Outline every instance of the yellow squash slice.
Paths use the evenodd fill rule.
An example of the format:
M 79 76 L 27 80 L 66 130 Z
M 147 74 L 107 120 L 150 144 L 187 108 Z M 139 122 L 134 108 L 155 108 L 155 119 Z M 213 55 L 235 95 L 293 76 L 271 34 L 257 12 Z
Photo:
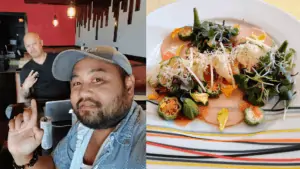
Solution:
M 218 112 L 218 116 L 217 119 L 218 117 L 219 127 L 220 131 L 223 131 L 226 125 L 228 119 L 229 113 L 228 109 L 224 108 L 223 108 Z

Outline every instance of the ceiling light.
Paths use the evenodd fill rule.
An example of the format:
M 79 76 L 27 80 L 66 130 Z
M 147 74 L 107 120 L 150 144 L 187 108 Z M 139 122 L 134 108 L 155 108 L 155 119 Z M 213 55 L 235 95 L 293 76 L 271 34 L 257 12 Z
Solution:
M 57 19 L 56 15 L 54 15 L 54 19 L 53 19 L 52 23 L 54 27 L 57 27 L 59 23 Z
M 76 14 L 76 9 L 74 4 L 72 0 L 70 4 L 70 5 L 67 10 L 67 16 L 70 18 L 74 18 Z
M 24 22 L 24 19 L 23 18 L 19 18 L 18 20 L 20 23 Z

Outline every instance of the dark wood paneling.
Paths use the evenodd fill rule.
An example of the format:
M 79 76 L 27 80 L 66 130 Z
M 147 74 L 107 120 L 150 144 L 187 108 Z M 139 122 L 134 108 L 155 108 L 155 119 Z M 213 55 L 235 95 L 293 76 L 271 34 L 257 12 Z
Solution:
M 141 0 L 136 0 L 136 2 L 135 11 L 139 11 L 141 6 Z
M 119 24 L 119 19 L 120 9 L 124 12 L 128 12 L 128 17 L 127 22 L 128 24 L 132 24 L 133 13 L 140 10 L 141 2 L 141 0 L 97 0 L 99 1 L 93 0 L 95 1 L 91 0 L 89 2 L 86 0 L 77 0 L 76 3 L 77 17 L 76 15 L 77 21 L 77 27 L 83 25 L 85 29 L 87 26 L 88 32 L 90 29 L 89 25 L 90 25 L 91 14 L 93 14 L 92 26 L 95 27 L 96 25 L 96 33 L 95 38 L 97 41 L 98 37 L 98 31 L 99 33 L 98 27 L 103 28 L 104 26 L 108 26 L 109 13 L 110 7 L 112 7 L 113 17 L 116 23 L 115 27 L 114 25 L 114 30 L 113 39 L 115 43 L 117 40 L 117 36 Z M 94 3 L 89 3 L 92 2 Z
M 8 105 L 17 103 L 16 92 L 15 74 L 14 72 L 10 73 L 5 73 L 1 72 L 0 75 L 0 121 L 4 119 L 6 119 L 5 114 L 5 109 L 6 109 Z
M 136 0 L 130 0 L 129 10 L 128 14 L 128 18 L 127 23 L 130 24 L 132 23 L 133 10 L 134 2 Z
M 26 49 L 24 47 L 23 38 L 25 34 L 25 23 L 27 22 L 27 18 L 25 13 L 2 12 L 0 12 L 0 13 L 0 54 L 2 50 L 3 51 L 6 51 L 4 47 L 6 45 L 8 46 L 8 50 L 11 51 L 16 51 L 17 48 L 22 50 Z M 10 44 L 8 40 L 13 39 L 17 40 L 17 46 L 8 45 Z M 22 18 L 24 20 L 23 22 L 19 22 L 18 18 Z

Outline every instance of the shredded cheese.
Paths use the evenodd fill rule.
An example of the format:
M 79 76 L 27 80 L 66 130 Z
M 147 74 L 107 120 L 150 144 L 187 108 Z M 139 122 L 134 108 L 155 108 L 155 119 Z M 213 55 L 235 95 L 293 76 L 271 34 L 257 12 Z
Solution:
M 190 58 L 189 56 L 190 63 L 189 67 L 191 68 L 193 65 L 193 59 L 194 61 L 193 56 L 193 48 L 190 48 Z
M 215 69 L 218 75 L 219 75 L 224 78 L 229 82 L 233 80 L 233 76 L 231 68 L 229 68 L 229 62 L 231 59 L 231 55 L 225 51 L 225 49 L 223 45 L 221 45 L 221 47 L 223 46 L 223 50 L 217 50 L 213 52 L 209 53 L 210 56 L 213 62 L 213 66 Z
M 206 92 L 206 89 L 203 84 L 198 78 L 192 70 L 188 67 L 186 67 L 188 71 L 193 75 L 191 76 L 195 76 L 194 77 L 204 92 Z
M 230 63 L 227 63 L 228 68 L 229 72 L 230 76 L 231 74 L 232 82 L 233 86 L 235 86 L 235 78 L 234 80 L 233 72 L 231 68 Z
M 230 76 L 231 74 L 232 82 L 233 86 L 235 86 L 235 81 L 233 76 L 233 72 L 231 68 L 229 58 L 231 57 L 227 57 L 227 64 L 226 62 L 228 69 Z M 222 42 L 220 43 L 222 48 L 222 49 L 225 54 L 226 52 Z
M 213 70 L 212 59 L 211 62 L 210 66 L 211 80 L 211 88 L 213 88 L 214 82 L 214 77 Z
M 272 48 L 271 47 L 258 40 L 252 39 L 253 38 L 246 37 L 246 40 L 250 42 L 260 46 L 264 48 L 264 49 L 268 51 Z
M 235 58 L 236 57 L 239 63 L 249 70 L 259 62 L 260 57 L 265 56 L 265 54 L 268 52 L 264 49 L 261 49 L 258 45 L 251 43 L 250 43 L 246 42 L 248 43 L 238 45 L 233 51 L 232 54 Z

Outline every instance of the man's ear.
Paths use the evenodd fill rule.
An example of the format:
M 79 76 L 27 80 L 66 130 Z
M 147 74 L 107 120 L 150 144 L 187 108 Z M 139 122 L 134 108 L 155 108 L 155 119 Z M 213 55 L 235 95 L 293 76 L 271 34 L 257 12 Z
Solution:
M 40 40 L 40 43 L 42 47 L 43 45 L 43 40 Z
M 130 75 L 126 77 L 125 82 L 126 91 L 129 95 L 133 97 L 134 95 L 135 81 L 135 77 L 132 75 Z

